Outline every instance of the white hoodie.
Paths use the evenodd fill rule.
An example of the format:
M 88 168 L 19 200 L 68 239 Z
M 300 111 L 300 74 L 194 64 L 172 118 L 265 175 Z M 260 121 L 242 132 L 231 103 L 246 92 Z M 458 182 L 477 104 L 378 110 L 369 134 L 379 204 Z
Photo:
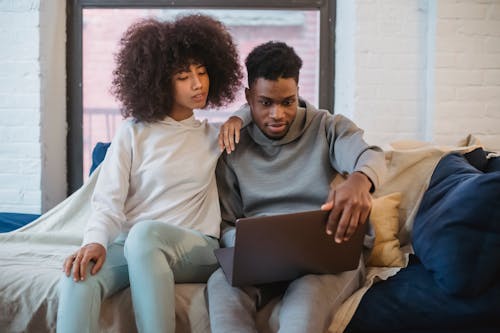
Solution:
M 220 211 L 214 170 L 220 153 L 217 142 L 219 128 L 205 121 L 198 121 L 193 116 L 180 122 L 167 116 L 163 121 L 152 123 L 137 122 L 132 119 L 125 121 L 115 136 L 103 162 L 92 199 L 92 213 L 84 234 L 83 245 L 94 242 L 102 244 L 105 248 L 122 232 L 127 232 L 138 221 L 153 220 L 196 230 L 204 234 L 218 238 L 220 229 Z

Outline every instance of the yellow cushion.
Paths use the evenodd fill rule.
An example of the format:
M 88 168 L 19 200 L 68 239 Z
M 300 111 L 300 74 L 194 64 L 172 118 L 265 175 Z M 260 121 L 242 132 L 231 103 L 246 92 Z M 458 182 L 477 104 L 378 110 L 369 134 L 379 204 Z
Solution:
M 367 262 L 367 266 L 396 267 L 404 267 L 404 256 L 400 248 L 400 243 L 397 237 L 399 230 L 399 213 L 398 209 L 401 199 L 401 193 L 397 192 L 377 198 L 373 200 L 371 213 L 369 218 L 375 232 L 375 236 L 374 245 L 370 256 Z

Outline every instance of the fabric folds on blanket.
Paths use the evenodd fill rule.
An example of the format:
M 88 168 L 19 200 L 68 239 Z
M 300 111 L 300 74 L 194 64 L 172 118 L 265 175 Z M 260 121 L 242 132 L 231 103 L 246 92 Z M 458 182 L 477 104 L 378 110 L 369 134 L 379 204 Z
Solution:
M 376 284 L 368 290 L 345 333 L 377 333 L 408 332 L 412 330 L 425 333 L 446 330 L 471 333 L 495 331 L 492 329 L 500 327 L 500 281 L 486 293 L 478 297 L 471 298 L 457 297 L 447 294 L 436 283 L 432 275 L 415 256 L 411 254 L 409 265 L 383 283 Z
M 57 286 L 64 258 L 81 244 L 83 229 L 90 212 L 89 199 L 97 176 L 97 172 L 85 185 L 64 201 L 28 225 L 9 233 L 0 234 L 0 331 L 4 332 L 45 331 L 49 328 L 55 331 L 55 321 L 58 301 Z
M 84 185 L 64 201 L 28 225 L 12 232 L 0 234 L 0 332 L 55 332 L 58 301 L 58 284 L 62 271 L 62 264 L 65 257 L 81 245 L 84 227 L 90 214 L 90 199 L 100 170 L 98 167 Z M 201 333 L 209 332 L 209 324 L 205 298 L 205 284 L 176 284 L 176 325 L 181 332 Z M 136 332 L 130 293 L 130 289 L 126 288 L 104 301 L 101 308 L 100 323 L 101 332 Z
M 417 255 L 426 269 L 430 271 L 437 285 L 446 293 L 457 296 L 476 297 L 488 290 L 500 280 L 500 172 L 482 172 L 488 167 L 488 159 L 473 158 L 477 167 L 470 164 L 466 156 L 458 154 L 449 154 L 440 161 L 435 169 L 428 189 L 425 193 L 414 223 L 413 234 L 413 246 Z M 469 153 L 476 155 L 482 148 Z
M 394 143 L 386 150 L 386 159 L 388 170 L 386 179 L 381 188 L 374 193 L 375 198 L 401 191 L 402 196 L 399 208 L 399 232 L 398 237 L 401 244 L 401 249 L 405 255 L 405 262 L 403 266 L 407 266 L 409 255 L 414 252 L 411 243 L 411 234 L 414 220 L 424 193 L 428 187 L 433 170 L 441 158 L 445 155 L 454 152 L 465 154 L 481 146 L 473 137 L 469 137 L 457 147 L 432 145 L 428 143 L 415 141 L 403 141 Z M 385 280 L 398 273 L 401 268 L 393 267 L 368 267 L 364 285 L 345 301 L 335 315 L 332 323 L 329 328 L 328 333 L 342 333 L 348 325 L 365 293 L 376 283 Z
M 85 225 L 90 214 L 90 199 L 99 171 L 98 167 L 85 184 L 77 191 L 60 204 L 33 222 L 13 232 L 0 234 L 0 332 L 41 332 L 54 331 L 57 307 L 57 284 L 61 274 L 62 264 L 65 257 L 80 246 Z M 412 250 L 409 243 L 413 221 L 423 193 L 427 187 L 434 167 L 443 155 L 451 151 L 467 152 L 475 147 L 438 147 L 428 144 L 407 142 L 393 145 L 386 155 L 389 172 L 388 179 L 383 187 L 374 195 L 378 197 L 397 192 L 403 193 L 399 207 L 399 237 L 406 263 Z M 182 326 L 181 331 L 194 332 L 209 332 L 209 324 L 203 289 L 205 285 L 196 285 L 178 295 L 176 285 L 176 305 L 184 310 L 177 319 Z M 104 302 L 101 313 L 100 324 L 103 332 L 114 332 L 127 331 L 135 327 L 131 305 L 129 289 L 125 289 Z M 364 286 L 347 299 L 336 314 L 329 332 L 342 332 L 349 322 L 366 290 L 376 281 L 387 278 L 397 273 L 400 268 L 373 267 L 368 269 Z

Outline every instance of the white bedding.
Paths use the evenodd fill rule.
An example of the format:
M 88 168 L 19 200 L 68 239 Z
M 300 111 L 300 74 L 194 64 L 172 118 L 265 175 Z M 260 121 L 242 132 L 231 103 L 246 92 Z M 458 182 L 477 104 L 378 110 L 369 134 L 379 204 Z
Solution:
M 80 246 L 84 226 L 89 215 L 89 201 L 99 170 L 98 168 L 84 186 L 56 207 L 28 225 L 16 231 L 0 235 L 0 332 L 55 332 L 58 297 L 58 281 L 62 273 L 62 263 L 65 257 Z M 179 332 L 209 332 L 208 316 L 205 304 L 204 284 L 185 284 L 176 286 L 177 327 Z M 103 332 L 135 332 L 129 288 L 104 301 L 99 322 Z
M 28 225 L 13 232 L 0 234 L 0 333 L 15 332 L 55 332 L 58 298 L 58 281 L 62 273 L 62 264 L 65 257 L 80 246 L 85 224 L 90 212 L 90 199 L 99 171 L 99 167 L 82 187 L 64 201 Z M 189 333 L 205 333 L 210 332 L 205 290 L 205 284 L 177 284 L 176 289 L 176 332 Z M 136 332 L 129 288 L 128 288 L 103 301 L 101 310 L 100 321 L 101 332 Z M 263 331 L 273 332 L 268 326 L 278 319 L 271 313 L 279 309 L 276 301 L 270 303 L 260 311 L 257 318 Z
M 81 243 L 83 230 L 89 214 L 89 201 L 99 170 L 98 168 L 86 183 L 76 192 L 56 207 L 25 227 L 10 233 L 0 234 L 0 332 L 54 332 L 57 312 L 58 294 L 57 285 L 62 272 L 62 262 L 67 255 L 78 248 Z M 435 165 L 443 154 L 452 149 L 409 142 L 393 146 L 386 155 L 389 168 L 389 178 L 379 195 L 400 191 L 404 192 L 401 208 L 401 227 L 400 238 L 408 254 L 412 248 L 408 246 L 412 222 L 421 197 Z M 176 286 L 176 314 L 177 332 L 205 333 L 210 332 L 204 284 L 181 284 Z M 101 310 L 100 325 L 102 332 L 135 332 L 135 326 L 128 287 L 104 302 Z M 330 332 L 342 332 L 352 316 L 364 292 L 378 279 L 384 279 L 396 273 L 398 269 L 383 269 L 369 270 L 365 285 L 342 305 L 330 328 Z M 279 308 L 279 301 L 274 301 L 259 312 L 258 321 L 263 331 L 275 332 L 277 326 L 276 315 Z M 457 150 L 471 150 L 475 147 L 463 147 Z M 474 143 L 469 140 L 466 144 Z

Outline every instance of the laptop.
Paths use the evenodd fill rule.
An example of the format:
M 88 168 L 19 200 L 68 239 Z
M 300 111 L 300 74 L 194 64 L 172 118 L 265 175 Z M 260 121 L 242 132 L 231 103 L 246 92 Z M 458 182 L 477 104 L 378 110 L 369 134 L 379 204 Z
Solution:
M 307 274 L 333 274 L 358 268 L 367 222 L 359 227 L 349 241 L 339 244 L 335 243 L 333 235 L 327 235 L 325 231 L 329 211 L 314 210 L 287 214 L 241 218 L 236 221 L 235 247 L 215 249 L 215 254 L 222 268 L 227 279 L 232 286 L 240 286 L 253 285 L 292 280 Z

